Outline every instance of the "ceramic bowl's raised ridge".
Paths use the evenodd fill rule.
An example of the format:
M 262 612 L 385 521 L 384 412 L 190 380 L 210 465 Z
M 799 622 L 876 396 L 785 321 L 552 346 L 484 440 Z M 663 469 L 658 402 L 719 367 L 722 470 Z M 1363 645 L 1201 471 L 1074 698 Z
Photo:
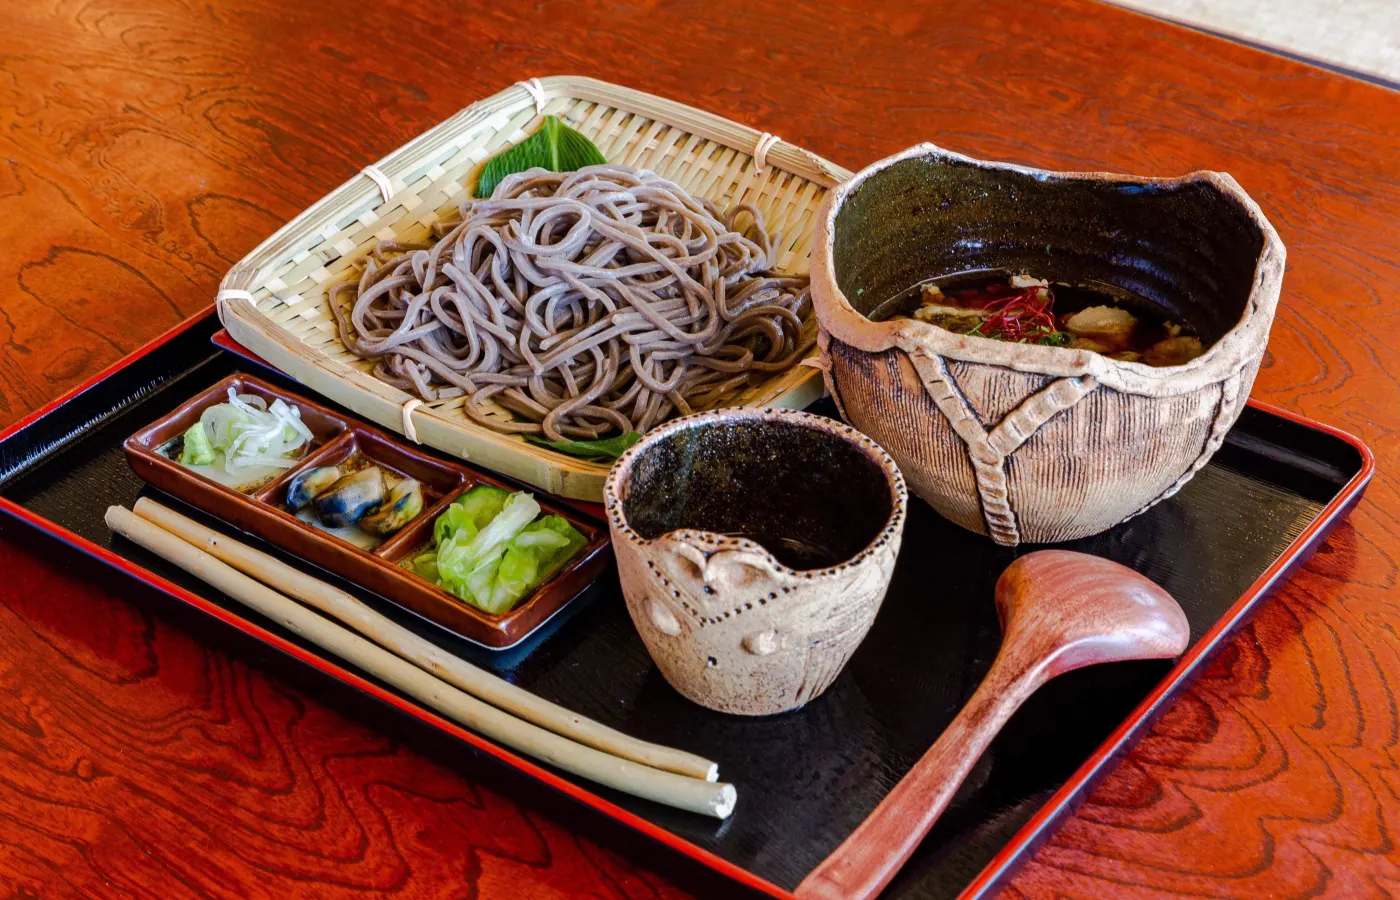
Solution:
M 1007 544 L 1068 540 L 1102 531 L 1174 493 L 1210 458 L 1241 411 L 1260 363 L 1279 296 L 1285 253 L 1277 234 L 1253 201 L 1227 174 L 1201 171 L 1177 178 L 1144 178 L 1103 173 L 1061 173 L 977 160 L 924 143 L 871 166 L 829 194 L 818 216 L 811 277 L 822 367 L 842 414 L 893 454 L 915 491 L 951 520 Z M 1059 280 L 1107 282 L 1155 301 L 1198 327 L 1211 346 L 1186 365 L 1158 368 L 1079 350 L 1007 343 L 964 336 L 912 319 L 873 321 L 865 315 L 877 304 L 931 277 L 984 268 L 1019 271 Z

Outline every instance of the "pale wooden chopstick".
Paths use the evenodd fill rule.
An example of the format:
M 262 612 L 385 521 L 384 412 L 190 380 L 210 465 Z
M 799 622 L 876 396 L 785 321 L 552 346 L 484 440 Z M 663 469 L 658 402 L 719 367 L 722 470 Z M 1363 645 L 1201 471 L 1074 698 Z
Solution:
M 711 781 L 717 780 L 718 764 L 698 755 L 636 739 L 550 702 L 464 661 L 380 614 L 351 595 L 302 572 L 261 551 L 211 529 L 146 497 L 134 503 L 134 512 L 238 570 L 343 622 L 375 643 L 478 698 L 544 728 L 607 753 L 670 772 Z
M 568 739 L 509 714 L 462 691 L 242 573 L 171 532 L 121 506 L 108 508 L 105 519 L 110 528 L 217 588 L 231 597 L 334 655 L 358 667 L 409 696 L 493 740 L 583 778 L 666 805 L 723 819 L 732 812 L 737 794 L 732 785 L 683 776 L 617 757 Z

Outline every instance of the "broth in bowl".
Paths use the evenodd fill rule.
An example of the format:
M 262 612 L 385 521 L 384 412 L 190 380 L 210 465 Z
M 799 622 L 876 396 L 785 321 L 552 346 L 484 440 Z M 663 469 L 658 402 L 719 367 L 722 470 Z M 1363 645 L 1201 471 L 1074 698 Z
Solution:
M 1028 275 L 999 272 L 971 272 L 926 281 L 876 307 L 868 316 L 874 321 L 910 317 L 956 333 L 993 340 L 1085 350 L 1127 362 L 1138 362 L 1157 367 L 1181 365 L 1201 355 L 1206 350 L 1198 334 L 1187 324 L 1150 301 L 1109 285 L 1053 282 Z

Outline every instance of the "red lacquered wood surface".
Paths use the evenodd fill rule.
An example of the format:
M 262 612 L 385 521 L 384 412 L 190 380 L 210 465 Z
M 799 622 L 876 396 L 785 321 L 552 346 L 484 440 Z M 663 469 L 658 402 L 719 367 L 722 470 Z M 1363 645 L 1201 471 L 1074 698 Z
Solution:
M 939 0 L 888 7 L 854 1 L 716 4 L 685 0 L 613 7 L 593 0 L 483 5 L 379 0 L 338 5 L 154 0 L 8 3 L 0 14 L 0 423 L 8 423 L 209 303 L 221 273 L 274 228 L 359 169 L 469 102 L 528 76 L 572 71 L 633 85 L 751 123 L 852 168 L 923 139 L 964 152 L 1043 166 L 1170 174 L 1206 167 L 1231 171 L 1263 206 L 1290 249 L 1282 307 L 1255 395 L 1357 433 L 1377 451 L 1381 471 L 1361 507 L 1010 884 L 1008 897 L 1217 897 L 1382 896 L 1400 886 L 1400 799 L 1394 537 L 1400 502 L 1388 469 L 1400 454 L 1395 328 L 1400 298 L 1400 95 L 1087 1 Z M 676 896 L 682 893 L 605 835 L 602 845 L 572 833 L 476 757 L 429 758 L 271 671 L 242 644 L 225 651 L 159 604 L 140 604 L 76 576 L 32 549 L 0 538 L 0 887 L 15 896 Z

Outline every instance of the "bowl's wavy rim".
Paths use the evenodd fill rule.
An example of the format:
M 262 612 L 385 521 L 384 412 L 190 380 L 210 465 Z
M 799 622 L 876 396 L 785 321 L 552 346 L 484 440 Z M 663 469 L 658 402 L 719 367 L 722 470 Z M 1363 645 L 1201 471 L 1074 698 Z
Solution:
M 1063 172 L 975 158 L 924 142 L 871 164 L 828 193 L 819 211 L 811 260 L 811 283 L 814 308 L 821 331 L 822 366 L 829 370 L 827 336 L 870 353 L 894 349 L 1004 367 L 1014 371 L 1060 377 L 1093 377 L 1098 383 L 1124 393 L 1149 396 L 1176 396 L 1219 382 L 1260 358 L 1277 307 L 1286 257 L 1284 244 L 1255 201 L 1226 173 L 1200 170 L 1176 177 L 1135 176 L 1104 172 Z M 1204 182 L 1238 205 L 1259 230 L 1263 241 L 1256 263 L 1250 295 L 1241 319 L 1199 357 L 1183 365 L 1162 367 L 1116 360 L 1094 352 L 969 338 L 912 318 L 873 322 L 853 308 L 835 280 L 833 254 L 835 218 L 844 201 L 870 177 L 903 160 L 932 156 L 969 163 L 980 168 L 1006 170 L 1043 178 L 1166 186 Z

